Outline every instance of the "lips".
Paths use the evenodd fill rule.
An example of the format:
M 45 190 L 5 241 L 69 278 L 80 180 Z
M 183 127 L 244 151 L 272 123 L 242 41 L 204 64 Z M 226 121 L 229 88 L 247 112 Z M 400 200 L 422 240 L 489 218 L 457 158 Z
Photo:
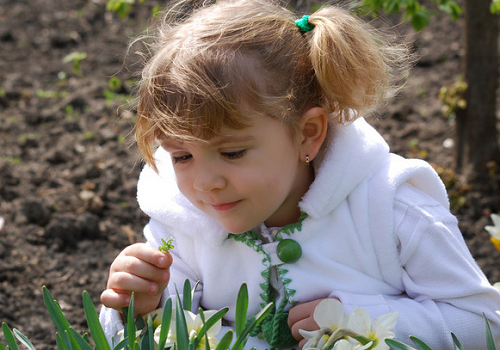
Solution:
M 213 208 L 217 211 L 226 211 L 231 209 L 237 206 L 241 201 L 242 200 L 240 200 L 236 201 L 227 203 L 215 204 L 211 204 L 212 208 Z

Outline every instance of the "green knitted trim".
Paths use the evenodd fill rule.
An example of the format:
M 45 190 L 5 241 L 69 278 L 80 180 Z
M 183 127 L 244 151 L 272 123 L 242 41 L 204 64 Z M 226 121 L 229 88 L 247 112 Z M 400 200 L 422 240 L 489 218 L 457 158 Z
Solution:
M 261 262 L 265 269 L 261 272 L 264 282 L 260 284 L 262 292 L 260 296 L 262 300 L 261 307 L 265 307 L 272 299 L 272 288 L 270 282 L 270 278 L 271 258 L 263 248 L 262 245 L 255 243 L 261 239 L 258 234 L 252 231 L 248 231 L 241 234 L 229 234 L 228 238 L 234 239 L 236 241 L 244 243 L 255 251 L 263 255 L 263 258 Z
M 261 273 L 264 282 L 259 285 L 262 291 L 260 295 L 262 300 L 261 307 L 265 306 L 271 301 L 275 301 L 273 290 L 270 281 L 271 259 L 269 255 L 263 248 L 261 243 L 256 243 L 262 241 L 258 234 L 252 231 L 248 231 L 241 234 L 229 234 L 228 238 L 244 243 L 255 251 L 263 255 L 262 264 L 265 268 Z M 288 287 L 292 280 L 286 277 L 288 270 L 282 267 L 282 264 L 276 266 L 277 272 L 282 282 L 284 291 L 284 298 L 280 305 L 274 305 L 275 314 L 279 314 L 283 313 L 284 307 L 288 304 L 297 304 L 294 302 L 292 303 L 291 300 L 297 292 L 293 289 Z M 308 215 L 302 212 L 298 221 L 298 222 L 287 225 L 280 229 L 276 235 L 275 240 L 278 241 L 283 239 L 283 235 L 291 235 L 302 230 L 302 223 Z M 263 322 L 250 334 L 253 336 L 259 335 L 262 330 Z M 273 343 L 278 338 L 279 334 L 276 323 L 276 331 L 273 330 Z

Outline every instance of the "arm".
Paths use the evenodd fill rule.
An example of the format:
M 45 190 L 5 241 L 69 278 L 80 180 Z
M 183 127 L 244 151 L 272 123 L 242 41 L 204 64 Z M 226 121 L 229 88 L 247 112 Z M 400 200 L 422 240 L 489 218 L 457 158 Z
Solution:
M 485 338 L 485 327 L 482 313 L 485 313 L 497 342 L 500 335 L 500 321 L 494 310 L 500 309 L 500 295 L 490 284 L 475 262 L 468 249 L 458 228 L 456 219 L 443 207 L 419 191 L 407 185 L 403 185 L 397 192 L 395 204 L 395 231 L 400 243 L 400 260 L 402 267 L 403 294 L 398 296 L 376 295 L 355 295 L 336 291 L 332 296 L 338 297 L 350 312 L 356 305 L 367 309 L 374 318 L 383 313 L 398 311 L 399 315 L 395 331 L 398 339 L 405 342 L 409 341 L 409 335 L 417 336 L 435 349 L 453 349 L 450 331 L 454 333 L 466 348 L 482 349 L 486 347 Z

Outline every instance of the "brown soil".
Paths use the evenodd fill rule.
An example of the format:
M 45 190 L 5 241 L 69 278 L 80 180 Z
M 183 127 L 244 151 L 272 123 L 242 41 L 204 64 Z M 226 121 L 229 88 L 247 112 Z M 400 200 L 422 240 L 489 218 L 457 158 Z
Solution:
M 41 288 L 45 284 L 60 304 L 71 324 L 78 330 L 86 329 L 81 294 L 86 289 L 96 304 L 105 285 L 110 262 L 126 244 L 141 240 L 141 231 L 147 219 L 136 206 L 135 188 L 140 166 L 136 149 L 129 146 L 128 138 L 134 115 L 123 108 L 123 98 L 132 92 L 132 81 L 138 68 L 132 50 L 128 60 L 124 60 L 130 38 L 143 30 L 155 1 L 149 0 L 134 9 L 130 18 L 123 20 L 105 10 L 105 0 L 0 0 L 0 216 L 6 221 L 0 232 L 0 321 L 19 329 L 30 338 L 39 350 L 55 348 L 54 328 L 43 304 Z M 414 48 L 421 57 L 400 97 L 384 108 L 373 123 L 389 142 L 394 152 L 411 157 L 425 157 L 429 162 L 446 169 L 452 168 L 452 149 L 443 147 L 443 141 L 452 137 L 453 126 L 441 113 L 441 103 L 437 97 L 440 86 L 453 83 L 459 73 L 462 55 L 461 22 L 453 22 L 443 15 L 417 36 L 407 25 L 399 26 L 401 32 L 412 36 Z M 492 283 L 500 280 L 500 255 L 489 242 L 484 226 L 490 224 L 489 213 L 500 211 L 500 197 L 493 184 L 463 184 L 459 182 L 450 188 L 450 195 L 463 204 L 453 209 L 460 221 L 461 228 L 473 255 Z M 81 63 L 79 75 L 72 72 L 72 64 L 61 62 L 65 56 L 74 51 L 86 52 L 87 57 Z M 124 83 L 111 99 L 108 84 L 112 76 Z M 453 172 L 447 171 L 446 183 L 455 181 Z

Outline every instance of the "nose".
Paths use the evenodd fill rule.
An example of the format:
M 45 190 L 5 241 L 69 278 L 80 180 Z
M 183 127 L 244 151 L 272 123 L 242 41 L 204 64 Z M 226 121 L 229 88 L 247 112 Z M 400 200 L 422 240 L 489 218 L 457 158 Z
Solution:
M 197 166 L 195 178 L 193 184 L 194 189 L 202 192 L 206 192 L 223 189 L 226 185 L 227 181 L 221 169 L 213 163 L 207 163 L 198 167 Z

